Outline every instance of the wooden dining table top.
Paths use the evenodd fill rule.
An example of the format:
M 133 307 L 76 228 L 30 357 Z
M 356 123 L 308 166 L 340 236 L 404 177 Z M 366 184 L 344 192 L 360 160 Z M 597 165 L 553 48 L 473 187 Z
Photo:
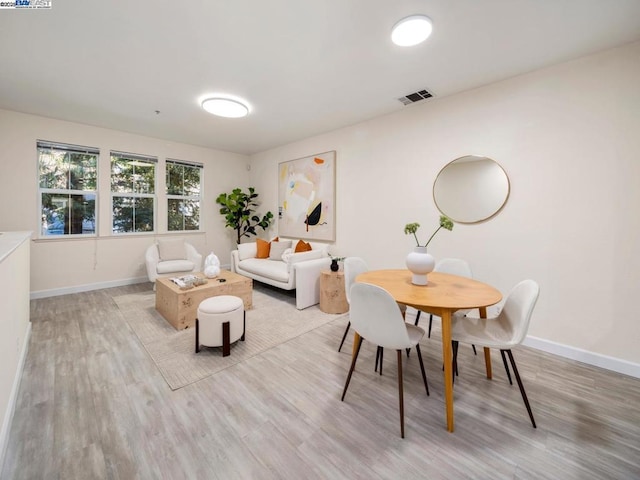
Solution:
M 500 291 L 489 285 L 473 279 L 440 272 L 432 272 L 428 274 L 428 284 L 423 286 L 411 284 L 412 273 L 405 269 L 390 269 L 388 270 L 373 270 L 362 273 L 355 278 L 356 282 L 370 283 L 382 287 L 390 293 L 396 301 L 425 311 L 445 309 L 452 311 L 460 309 L 470 309 L 484 307 L 496 304 L 502 300 L 502 295 Z

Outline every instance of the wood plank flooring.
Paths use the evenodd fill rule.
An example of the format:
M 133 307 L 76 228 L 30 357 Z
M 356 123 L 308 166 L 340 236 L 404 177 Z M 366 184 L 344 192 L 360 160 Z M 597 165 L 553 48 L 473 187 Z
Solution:
M 415 352 L 404 358 L 406 439 L 400 439 L 395 353 L 386 352 L 382 377 L 373 371 L 375 348 L 365 342 L 344 403 L 339 400 L 350 362 L 351 333 L 341 354 L 336 351 L 347 321 L 341 318 L 199 382 L 172 392 L 116 307 L 111 297 L 152 288 L 143 284 L 32 301 L 32 335 L 1 478 L 8 479 L 438 479 L 640 479 L 640 380 L 521 347 L 514 352 L 539 428 L 532 428 L 516 385 L 509 386 L 498 352 L 493 352 L 494 380 L 485 379 L 483 355 L 474 356 L 470 346 L 460 345 L 459 371 L 454 390 L 456 431 L 446 432 L 443 395 L 441 347 L 437 320 L 431 337 L 420 342 L 432 394 L 426 397 Z

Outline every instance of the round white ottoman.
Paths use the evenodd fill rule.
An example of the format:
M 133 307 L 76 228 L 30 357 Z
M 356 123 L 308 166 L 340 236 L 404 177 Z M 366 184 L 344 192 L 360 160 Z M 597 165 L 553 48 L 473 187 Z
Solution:
M 195 352 L 198 353 L 201 345 L 212 347 L 223 346 L 223 356 L 229 356 L 231 343 L 245 339 L 245 314 L 243 300 L 237 296 L 222 295 L 206 299 L 199 304 L 197 312 L 195 339 Z

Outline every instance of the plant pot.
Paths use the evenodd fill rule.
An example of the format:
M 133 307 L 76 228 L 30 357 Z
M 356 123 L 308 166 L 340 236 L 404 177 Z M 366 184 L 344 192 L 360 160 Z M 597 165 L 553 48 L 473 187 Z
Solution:
M 336 260 L 332 259 L 330 266 L 330 270 L 334 272 L 336 272 L 340 269 L 339 268 L 338 260 Z
M 428 253 L 426 247 L 415 247 L 413 251 L 408 254 L 406 258 L 406 265 L 412 274 L 412 283 L 416 285 L 428 285 L 427 274 L 432 272 L 435 267 L 435 260 L 433 256 Z

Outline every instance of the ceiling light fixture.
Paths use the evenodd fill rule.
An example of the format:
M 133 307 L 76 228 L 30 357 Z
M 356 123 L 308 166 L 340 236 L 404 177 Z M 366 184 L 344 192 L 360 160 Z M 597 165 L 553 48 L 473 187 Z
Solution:
M 204 99 L 201 103 L 202 108 L 208 112 L 214 115 L 230 118 L 239 118 L 247 116 L 250 110 L 248 106 L 245 102 L 238 99 L 234 99 L 227 97 L 215 96 Z
M 432 34 L 432 23 L 429 17 L 422 15 L 412 15 L 401 20 L 393 27 L 391 36 L 392 40 L 396 45 L 403 46 L 414 46 L 426 40 Z

